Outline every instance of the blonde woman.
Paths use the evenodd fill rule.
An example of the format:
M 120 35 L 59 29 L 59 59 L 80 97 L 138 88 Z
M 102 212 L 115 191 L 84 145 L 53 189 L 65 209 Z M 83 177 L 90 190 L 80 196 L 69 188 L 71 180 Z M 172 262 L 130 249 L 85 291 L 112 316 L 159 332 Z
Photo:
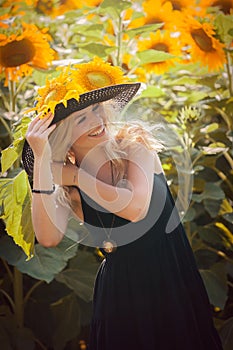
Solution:
M 40 114 L 29 124 L 23 155 L 24 166 L 29 175 L 33 177 L 33 185 L 32 218 L 37 240 L 44 246 L 56 246 L 62 239 L 66 231 L 68 220 L 72 216 L 83 222 L 90 233 L 81 243 L 99 247 L 105 257 L 99 269 L 95 284 L 93 307 L 93 315 L 90 332 L 89 350 L 169 350 L 173 349 L 206 350 L 222 350 L 221 342 L 213 324 L 209 300 L 202 280 L 197 268 L 192 251 L 174 205 L 157 152 L 161 147 L 160 143 L 139 125 L 126 125 L 118 128 L 118 112 L 133 98 L 141 84 L 128 82 L 119 68 L 111 66 L 96 57 L 94 61 L 63 69 L 59 76 L 47 82 L 46 87 L 39 90 L 38 102 L 34 109 Z M 172 230 L 167 230 L 169 219 L 172 224 Z

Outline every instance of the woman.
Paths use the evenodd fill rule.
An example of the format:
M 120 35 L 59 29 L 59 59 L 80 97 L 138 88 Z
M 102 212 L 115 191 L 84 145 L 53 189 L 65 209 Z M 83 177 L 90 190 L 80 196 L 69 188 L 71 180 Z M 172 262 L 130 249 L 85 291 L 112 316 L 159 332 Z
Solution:
M 40 113 L 29 125 L 23 156 L 23 162 L 28 173 L 33 176 L 32 218 L 37 240 L 44 246 L 55 246 L 61 241 L 65 233 L 70 214 L 84 222 L 89 232 L 88 236 L 83 238 L 82 243 L 100 247 L 105 257 L 99 269 L 95 283 L 93 316 L 90 333 L 89 350 L 169 350 L 173 349 L 198 350 L 213 350 L 222 349 L 221 342 L 213 324 L 209 300 L 200 275 L 196 266 L 193 254 L 177 212 L 174 209 L 174 202 L 169 191 L 160 161 L 155 151 L 160 149 L 161 145 L 139 126 L 126 126 L 113 133 L 114 122 L 108 116 L 113 116 L 129 102 L 139 89 L 140 84 L 127 82 L 118 68 L 109 65 L 97 58 L 92 62 L 64 69 L 59 77 L 47 82 L 47 86 L 40 90 L 37 104 L 34 110 Z M 59 184 L 57 189 L 53 183 Z

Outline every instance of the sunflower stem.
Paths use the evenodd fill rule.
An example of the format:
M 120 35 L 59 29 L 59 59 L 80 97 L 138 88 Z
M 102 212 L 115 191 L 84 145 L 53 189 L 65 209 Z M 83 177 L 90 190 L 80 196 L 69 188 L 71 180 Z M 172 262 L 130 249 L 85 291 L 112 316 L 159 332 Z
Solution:
M 9 126 L 6 121 L 1 115 L 0 117 L 0 121 L 3 125 L 7 131 L 10 138 L 11 142 L 13 141 L 13 134 L 10 127 Z
M 119 18 L 118 26 L 117 39 L 117 60 L 116 64 L 117 66 L 121 66 L 121 53 L 122 37 L 122 20 L 120 15 Z
M 230 95 L 232 98 L 233 94 L 233 81 L 232 64 L 231 64 L 232 62 L 230 52 L 227 52 L 226 56 L 227 58 L 227 63 L 226 68 L 227 66 L 227 72 L 229 83 L 229 89 Z
M 2 289 L 0 289 L 0 293 L 1 293 L 5 296 L 9 303 L 14 313 L 15 309 L 15 304 L 14 302 L 8 293 Z
M 45 282 L 42 280 L 40 280 L 34 284 L 31 288 L 26 295 L 24 299 L 24 307 L 25 305 L 29 299 L 34 290 L 43 283 Z
M 15 82 L 10 80 L 9 82 L 8 89 L 9 87 L 10 101 L 10 112 L 15 112 L 16 110 L 16 98 L 15 89 L 16 91 L 15 86 Z
M 25 76 L 24 79 L 21 80 L 17 88 L 16 89 L 15 94 L 15 98 L 16 98 L 21 89 L 25 83 L 29 78 L 29 76 Z
M 3 102 L 6 109 L 7 110 L 9 111 L 10 110 L 10 106 L 8 101 L 2 90 L 0 90 L 0 97 L 1 97 Z
M 21 272 L 15 267 L 14 268 L 14 285 L 13 283 L 14 289 L 14 293 L 15 313 L 15 317 L 17 324 L 19 328 L 22 328 L 24 323 L 24 314 L 23 295 L 23 276 Z

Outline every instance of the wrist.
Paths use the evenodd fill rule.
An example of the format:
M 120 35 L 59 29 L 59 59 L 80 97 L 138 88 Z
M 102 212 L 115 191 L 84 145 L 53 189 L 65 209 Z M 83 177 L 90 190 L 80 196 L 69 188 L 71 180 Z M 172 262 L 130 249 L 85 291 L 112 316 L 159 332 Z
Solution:
M 42 155 L 34 155 L 34 163 L 39 163 L 37 164 L 46 163 L 51 163 L 52 161 L 51 154 L 44 154 Z

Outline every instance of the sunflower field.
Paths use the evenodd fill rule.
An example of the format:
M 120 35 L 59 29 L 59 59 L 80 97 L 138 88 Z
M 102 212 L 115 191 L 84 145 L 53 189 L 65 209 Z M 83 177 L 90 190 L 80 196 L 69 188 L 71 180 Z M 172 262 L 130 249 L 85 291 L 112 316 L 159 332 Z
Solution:
M 162 125 L 159 137 L 167 147 L 160 156 L 169 185 L 174 196 L 211 303 L 214 322 L 223 342 L 224 350 L 233 350 L 233 137 L 233 0 L 126 0 L 24 0 L 1 0 L 0 19 L 0 145 L 1 149 L 0 202 L 0 335 L 1 349 L 32 350 L 59 350 L 86 349 L 92 304 L 92 294 L 95 275 L 103 257 L 98 249 L 83 246 L 76 241 L 77 234 L 83 234 L 84 226 L 71 220 L 64 238 L 56 248 L 45 248 L 35 241 L 31 218 L 31 181 L 23 168 L 21 158 L 27 127 L 34 114 L 24 112 L 33 107 L 38 88 L 46 84 L 47 79 L 57 76 L 59 66 L 68 66 L 86 62 L 97 57 L 114 66 L 120 66 L 126 77 L 142 83 L 141 92 L 128 107 L 124 115 L 126 119 L 131 116 L 151 125 Z

